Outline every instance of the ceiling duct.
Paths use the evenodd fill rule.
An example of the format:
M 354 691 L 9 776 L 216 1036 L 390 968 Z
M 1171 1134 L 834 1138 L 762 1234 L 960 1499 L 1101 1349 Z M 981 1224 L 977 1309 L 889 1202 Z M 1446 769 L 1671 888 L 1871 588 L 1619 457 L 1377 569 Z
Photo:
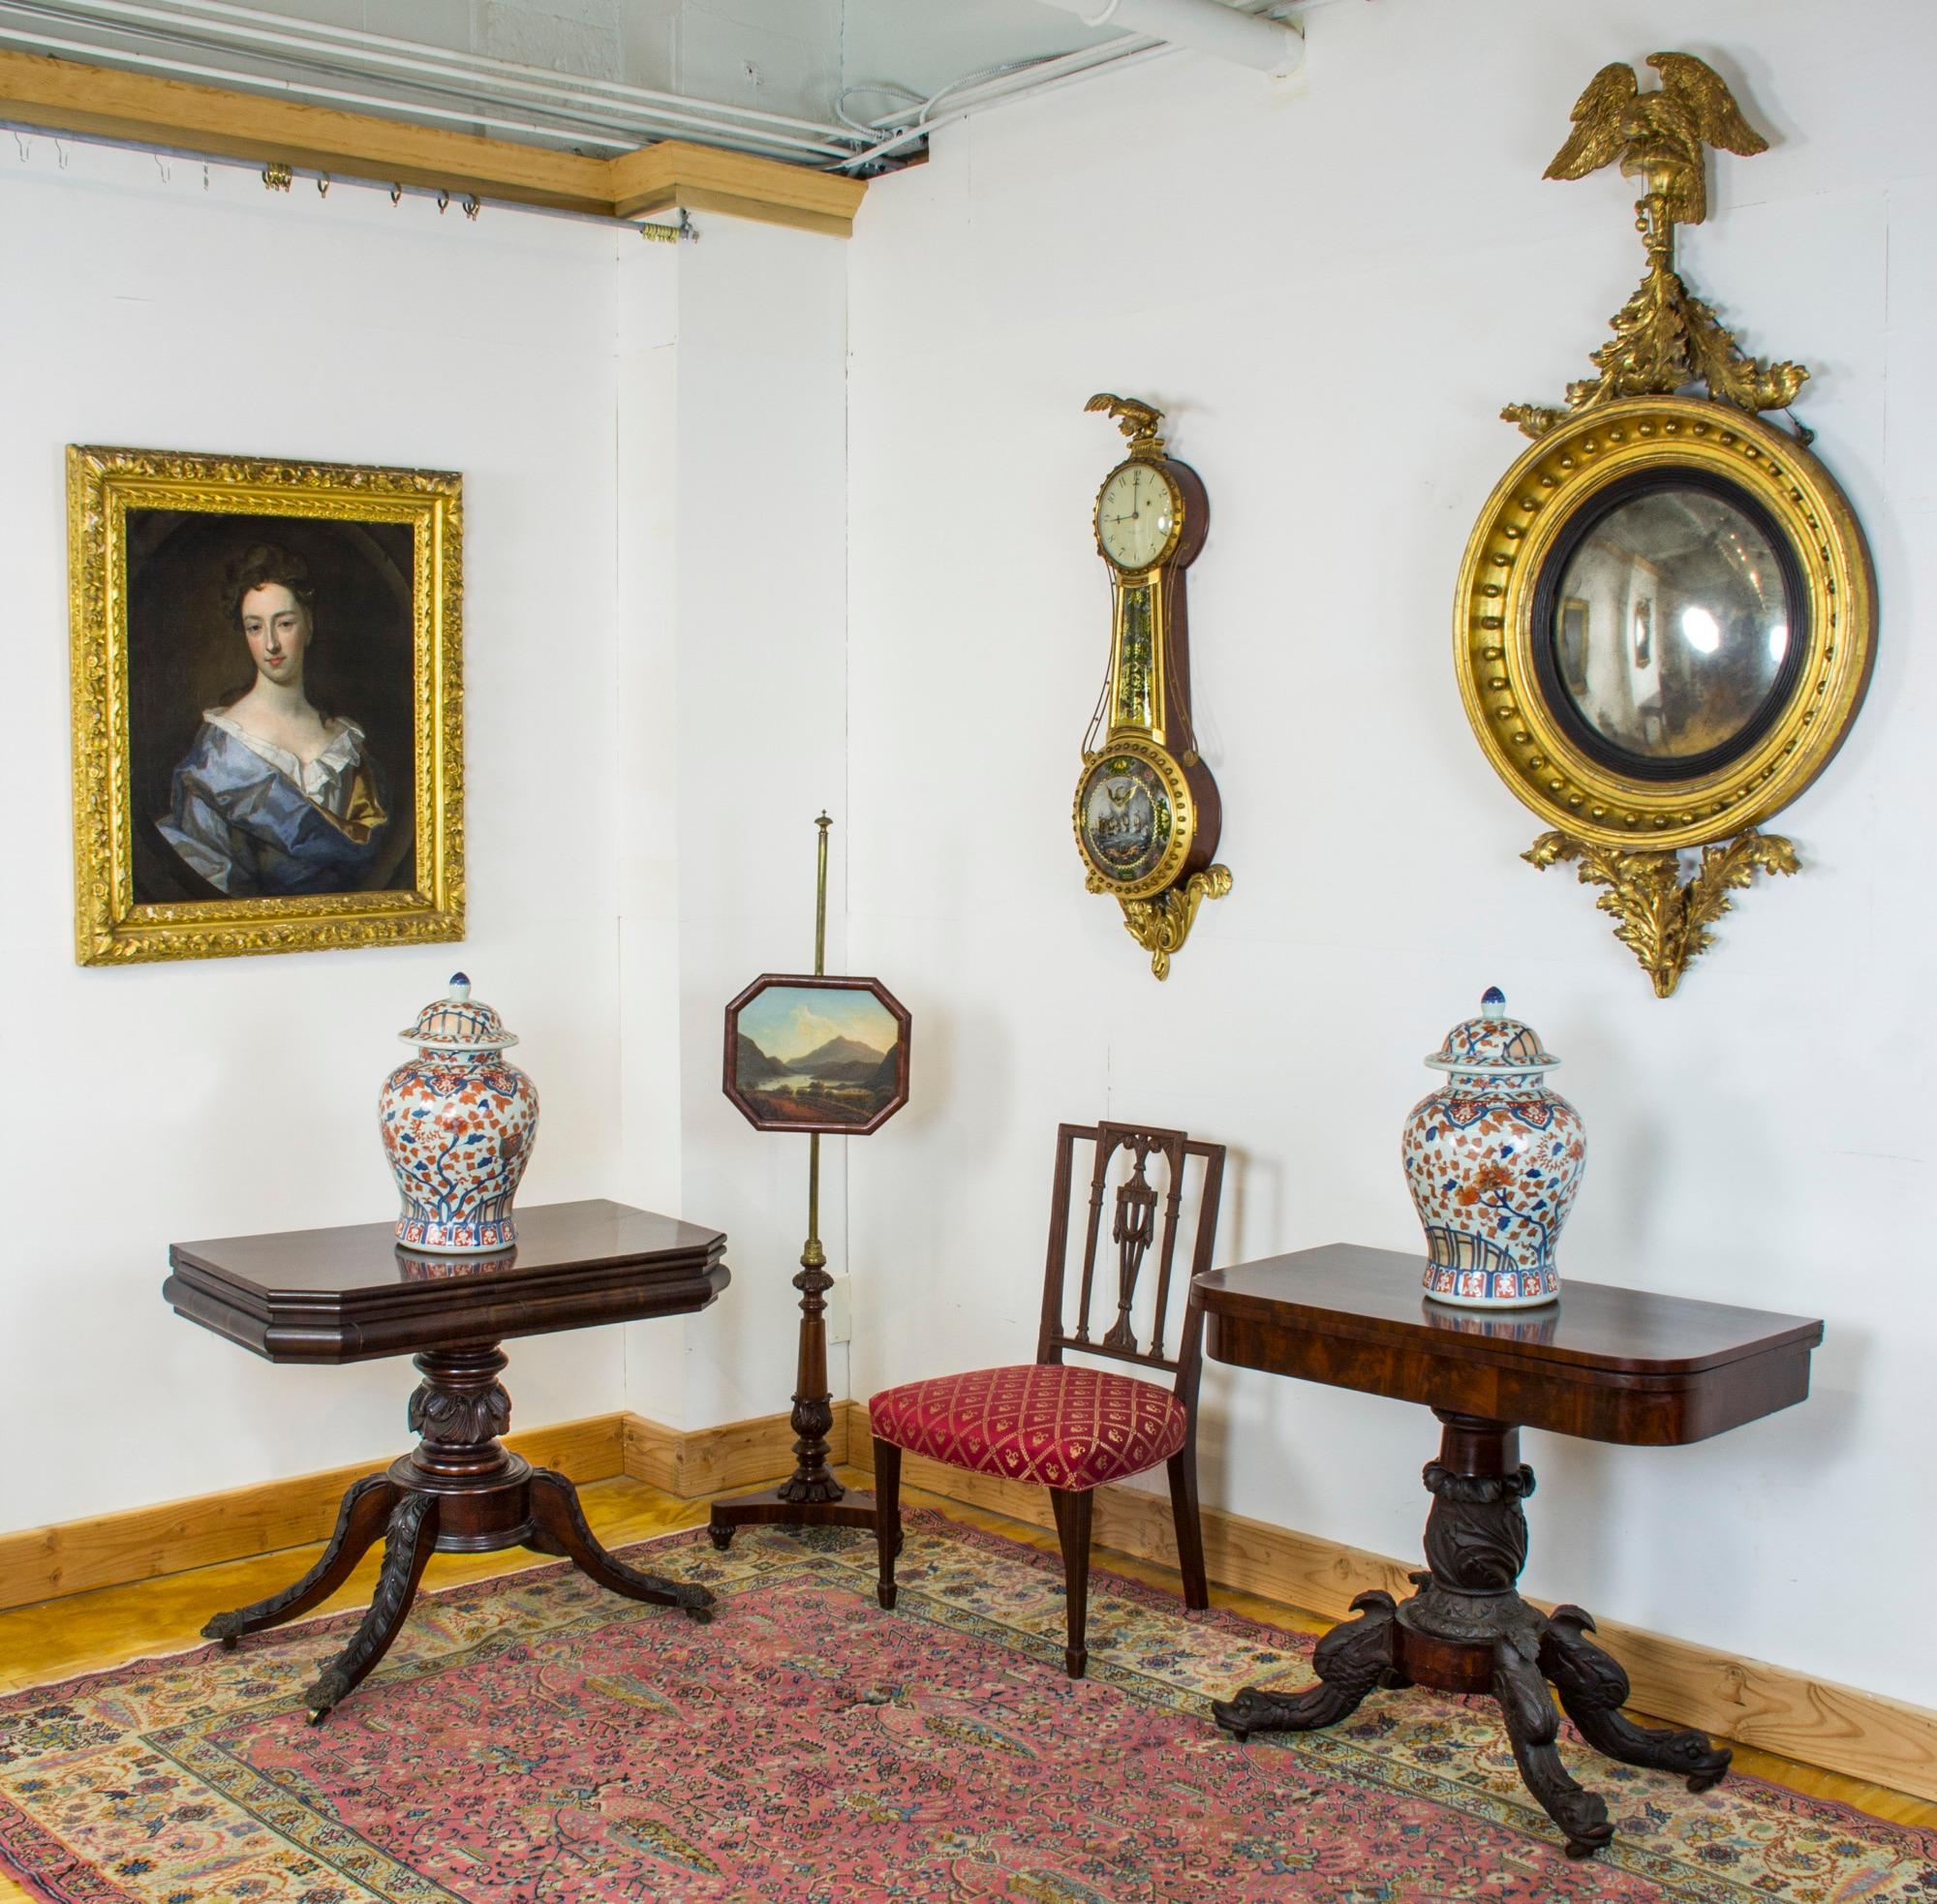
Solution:
M 1295 28 L 1276 19 L 1243 12 L 1218 0 L 1042 0 L 1093 27 L 1116 26 L 1281 77 L 1297 72 L 1304 60 L 1304 36 Z

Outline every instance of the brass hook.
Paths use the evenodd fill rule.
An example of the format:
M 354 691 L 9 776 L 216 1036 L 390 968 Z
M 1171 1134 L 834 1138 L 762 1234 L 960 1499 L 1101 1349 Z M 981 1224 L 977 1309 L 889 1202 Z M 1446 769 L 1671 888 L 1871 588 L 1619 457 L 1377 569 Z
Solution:
M 288 192 L 292 186 L 293 173 L 291 166 L 282 162 L 269 162 L 262 169 L 261 178 L 266 190 Z
M 481 207 L 481 201 L 474 195 L 467 194 L 462 202 L 462 207 L 467 220 L 476 221 Z
M 320 197 L 326 198 L 331 182 L 330 176 L 326 171 L 319 174 L 316 182 L 318 192 Z
M 399 203 L 403 195 L 403 188 L 400 182 L 393 182 L 389 195 L 390 201 L 394 207 Z
M 447 189 L 442 187 L 437 194 L 437 205 L 441 214 L 446 211 L 450 199 L 450 195 Z

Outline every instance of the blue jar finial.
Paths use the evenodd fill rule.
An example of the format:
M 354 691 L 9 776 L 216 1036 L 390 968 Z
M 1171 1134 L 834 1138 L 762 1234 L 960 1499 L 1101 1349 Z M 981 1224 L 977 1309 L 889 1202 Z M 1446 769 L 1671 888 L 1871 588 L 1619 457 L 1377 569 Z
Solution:
M 469 975 L 462 971 L 452 973 L 449 983 L 450 989 L 448 996 L 453 1002 L 464 1002 L 468 1000 L 470 990 Z
M 1503 1013 L 1506 1000 L 1503 991 L 1498 986 L 1490 986 L 1483 996 L 1482 1002 L 1483 1015 L 1497 1016 Z

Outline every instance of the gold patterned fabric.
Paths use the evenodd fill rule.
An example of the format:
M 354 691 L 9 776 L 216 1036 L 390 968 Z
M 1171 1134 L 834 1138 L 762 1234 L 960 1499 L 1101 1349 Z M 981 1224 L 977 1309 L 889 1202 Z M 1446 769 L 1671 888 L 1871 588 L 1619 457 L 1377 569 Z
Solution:
M 869 1401 L 873 1433 L 900 1448 L 960 1468 L 1071 1490 L 1085 1490 L 1159 1465 L 1184 1447 L 1189 1423 L 1185 1408 L 1169 1390 L 1114 1372 L 1061 1365 L 1026 1365 L 982 1370 L 902 1385 L 877 1394 Z

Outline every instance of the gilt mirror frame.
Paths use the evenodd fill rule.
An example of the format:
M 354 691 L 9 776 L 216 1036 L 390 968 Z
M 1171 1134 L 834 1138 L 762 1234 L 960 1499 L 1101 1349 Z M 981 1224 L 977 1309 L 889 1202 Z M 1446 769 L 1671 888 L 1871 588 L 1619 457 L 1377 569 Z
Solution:
M 1463 707 L 1487 758 L 1510 790 L 1550 827 L 1523 856 L 1538 868 L 1572 861 L 1664 998 L 1713 937 L 1709 928 L 1756 875 L 1797 872 L 1795 846 L 1758 829 L 1824 771 L 1860 707 L 1873 663 L 1877 592 L 1866 539 L 1845 495 L 1808 447 L 1810 432 L 1777 427 L 1759 413 L 1786 409 L 1809 373 L 1799 364 L 1751 359 L 1674 269 L 1674 228 L 1706 215 L 1705 144 L 1747 155 L 1766 148 L 1713 70 L 1686 53 L 1650 56 L 1663 88 L 1643 93 L 1630 67 L 1604 67 L 1573 108 L 1574 131 L 1546 175 L 1575 179 L 1614 161 L 1645 186 L 1636 209 L 1648 269 L 1592 359 L 1599 374 L 1569 386 L 1565 408 L 1515 404 L 1501 412 L 1534 441 L 1496 483 L 1474 527 L 1460 572 L 1455 612 L 1456 663 Z M 1653 676 L 1652 747 L 1610 733 L 1584 692 L 1595 631 L 1576 553 L 1628 504 L 1665 495 L 1710 498 L 1709 521 L 1729 527 L 1737 576 L 1782 601 L 1782 624 L 1737 623 L 1723 668 L 1691 667 L 1693 647 L 1716 654 L 1721 630 L 1706 610 L 1691 632 L 1686 604 L 1671 628 L 1666 595 L 1633 602 L 1632 626 L 1600 630 L 1602 666 Z M 1739 698 L 1740 659 L 1761 632 L 1769 678 L 1750 706 Z M 1663 714 L 1668 645 L 1678 640 L 1675 709 Z M 1738 682 L 1733 710 L 1714 706 L 1731 670 Z M 1757 546 L 1772 554 L 1778 576 L 1759 576 Z M 1696 736 L 1680 751 L 1668 744 L 1676 725 Z M 1643 552 L 1619 551 L 1636 572 L 1649 566 Z

